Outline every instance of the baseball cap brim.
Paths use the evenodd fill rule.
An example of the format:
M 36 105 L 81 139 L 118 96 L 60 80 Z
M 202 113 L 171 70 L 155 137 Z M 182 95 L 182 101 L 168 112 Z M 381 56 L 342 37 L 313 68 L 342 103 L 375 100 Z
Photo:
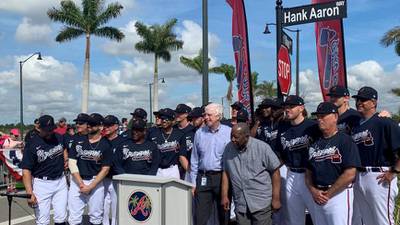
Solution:
M 367 100 L 371 100 L 374 99 L 369 97 L 358 95 L 353 95 L 352 98 L 359 99 Z

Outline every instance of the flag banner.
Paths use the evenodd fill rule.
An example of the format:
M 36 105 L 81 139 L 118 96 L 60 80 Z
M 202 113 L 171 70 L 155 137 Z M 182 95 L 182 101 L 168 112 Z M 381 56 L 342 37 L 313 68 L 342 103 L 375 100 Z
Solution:
M 337 19 L 333 20 L 321 21 L 315 23 L 316 43 L 318 67 L 318 71 L 320 83 L 320 86 L 324 101 L 328 101 L 330 97 L 326 96 L 332 86 L 340 85 L 347 88 L 347 83 L 344 39 L 342 19 Z M 333 0 L 312 0 L 313 4 L 330 2 Z
M 237 82 L 238 92 L 238 99 L 246 108 L 248 112 L 250 122 L 253 117 L 253 97 L 251 83 L 251 74 L 249 52 L 246 17 L 244 4 L 243 0 L 227 0 L 227 2 L 233 10 L 232 19 L 232 39 L 234 54 L 236 65 Z
M 20 164 L 22 160 L 22 156 L 23 156 L 21 149 L 1 149 L 0 147 L 0 159 L 6 166 L 12 176 L 16 178 L 16 180 L 18 180 L 22 179 L 22 169 L 20 168 Z

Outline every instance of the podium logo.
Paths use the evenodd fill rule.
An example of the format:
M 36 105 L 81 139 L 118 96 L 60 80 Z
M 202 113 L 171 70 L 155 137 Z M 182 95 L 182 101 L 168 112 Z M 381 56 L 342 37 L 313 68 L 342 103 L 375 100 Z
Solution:
M 139 222 L 143 222 L 149 219 L 151 215 L 152 211 L 152 205 L 150 197 L 145 193 L 141 191 L 135 191 L 130 195 L 128 206 L 129 212 L 133 219 Z

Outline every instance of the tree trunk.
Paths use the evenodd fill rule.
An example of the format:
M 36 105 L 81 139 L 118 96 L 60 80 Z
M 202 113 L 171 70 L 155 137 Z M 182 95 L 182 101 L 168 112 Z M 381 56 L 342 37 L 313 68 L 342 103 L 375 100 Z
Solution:
M 85 58 L 84 71 L 82 85 L 82 100 L 81 105 L 82 109 L 80 110 L 84 113 L 87 113 L 88 111 L 88 103 L 89 89 L 90 69 L 90 35 L 88 34 L 86 34 L 86 43 Z
M 153 112 L 159 111 L 158 110 L 158 59 L 156 54 L 155 53 L 154 70 L 153 87 Z

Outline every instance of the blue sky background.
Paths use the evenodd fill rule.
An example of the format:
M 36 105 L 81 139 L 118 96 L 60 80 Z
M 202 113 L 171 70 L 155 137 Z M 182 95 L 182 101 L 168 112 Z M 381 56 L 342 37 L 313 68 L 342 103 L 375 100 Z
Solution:
M 90 112 L 96 111 L 105 114 L 111 113 L 120 116 L 126 116 L 137 107 L 148 109 L 148 84 L 152 79 L 153 58 L 135 51 L 133 47 L 138 38 L 132 26 L 137 19 L 147 24 L 162 23 L 171 18 L 178 18 L 177 36 L 185 39 L 184 49 L 173 54 L 173 60 L 169 63 L 161 62 L 159 74 L 166 79 L 166 84 L 161 85 L 160 96 L 160 107 L 174 107 L 180 102 L 196 105 L 201 104 L 201 76 L 181 65 L 178 61 L 179 55 L 195 56 L 201 47 L 201 0 L 121 0 L 125 8 L 120 17 L 110 21 L 109 25 L 122 29 L 127 36 L 123 43 L 117 44 L 101 38 L 93 37 L 91 52 L 91 79 Z M 0 101 L 5 102 L 0 109 L 0 123 L 13 122 L 19 120 L 18 62 L 37 50 L 42 52 L 44 60 L 40 62 L 29 60 L 24 66 L 24 90 L 25 116 L 28 123 L 41 113 L 48 113 L 58 117 L 65 116 L 71 121 L 80 110 L 80 86 L 84 56 L 84 37 L 62 44 L 56 43 L 54 39 L 62 24 L 51 22 L 46 15 L 47 8 L 60 5 L 57 0 L 25 0 L 21 1 L 3 0 L 0 4 L 0 89 Z M 380 106 L 393 112 L 397 112 L 399 100 L 389 93 L 390 88 L 400 87 L 399 75 L 400 71 L 399 57 L 394 53 L 393 47 L 385 48 L 379 44 L 379 40 L 386 31 L 400 24 L 400 18 L 398 11 L 400 3 L 396 0 L 379 1 L 375 0 L 348 0 L 348 16 L 344 21 L 344 27 L 349 86 L 353 89 L 357 89 L 364 85 L 374 86 L 380 93 Z M 275 1 L 265 1 L 247 0 L 246 5 L 252 71 L 260 72 L 259 81 L 275 79 L 275 27 L 270 27 L 272 34 L 268 35 L 263 34 L 265 22 L 275 22 Z M 209 25 L 211 66 L 223 63 L 234 64 L 231 42 L 231 10 L 224 0 L 209 0 Z M 301 29 L 300 38 L 300 49 L 301 93 L 312 111 L 321 99 L 317 78 L 317 70 L 314 23 L 290 27 Z M 226 92 L 227 84 L 223 76 L 210 74 L 210 100 L 219 102 Z M 311 3 L 310 1 L 296 0 L 285 0 L 282 4 L 287 8 Z M 293 72 L 295 59 L 293 55 Z M 294 33 L 291 38 L 295 41 Z

